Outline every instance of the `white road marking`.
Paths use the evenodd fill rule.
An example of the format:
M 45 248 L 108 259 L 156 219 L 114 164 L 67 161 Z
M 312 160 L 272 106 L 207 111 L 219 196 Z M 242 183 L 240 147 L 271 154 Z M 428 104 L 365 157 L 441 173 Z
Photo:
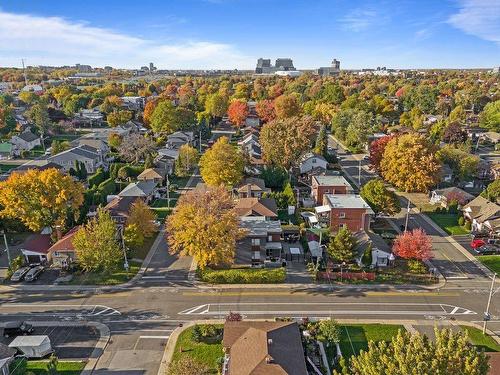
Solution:
M 465 315 L 476 314 L 476 312 L 461 307 L 444 304 L 427 304 L 403 303 L 315 303 L 314 306 L 328 306 L 332 309 L 324 310 L 289 310 L 285 309 L 273 310 L 256 310 L 241 308 L 247 306 L 290 306 L 305 305 L 302 303 L 236 303 L 206 304 L 193 307 L 182 311 L 177 314 L 182 315 L 225 315 L 231 311 L 246 315 L 289 315 L 293 314 L 302 315 L 316 314 L 339 315 L 419 315 Z M 421 310 L 417 309 L 410 310 L 406 309 L 399 309 L 381 310 L 376 307 L 385 306 L 397 307 L 401 306 L 408 307 L 419 307 L 426 308 Z M 335 310 L 339 306 L 372 306 L 372 309 L 357 309 Z M 432 308 L 437 308 L 433 312 Z
M 139 339 L 167 339 L 171 336 L 139 336 Z
M 163 279 L 166 277 L 164 276 L 142 276 L 142 279 Z
M 60 305 L 52 304 L 41 304 L 19 303 L 7 303 L 0 305 L 0 309 L 4 308 L 8 309 L 15 308 L 17 309 L 22 308 L 38 308 L 42 307 L 49 308 L 59 308 L 78 309 L 81 311 L 72 313 L 64 312 L 64 310 L 55 310 L 49 314 L 46 312 L 39 313 L 37 312 L 30 312 L 28 313 L 16 312 L 20 315 L 27 314 L 31 315 L 44 316 L 71 316 L 75 315 L 86 316 L 101 316 L 122 315 L 119 311 L 113 308 L 107 306 L 101 305 L 78 305 L 64 304 Z

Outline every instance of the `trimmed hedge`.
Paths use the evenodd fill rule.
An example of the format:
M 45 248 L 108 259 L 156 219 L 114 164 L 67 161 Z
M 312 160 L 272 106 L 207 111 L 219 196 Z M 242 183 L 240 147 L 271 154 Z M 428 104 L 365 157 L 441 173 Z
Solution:
M 278 268 L 267 268 L 258 269 L 252 268 L 217 270 L 208 269 L 203 270 L 198 269 L 198 275 L 201 280 L 208 283 L 219 284 L 262 284 L 283 283 L 286 278 L 286 269 L 282 267 Z
M 90 188 L 94 187 L 92 186 L 97 186 L 99 185 L 106 180 L 106 173 L 102 168 L 98 168 L 95 174 L 88 178 L 88 183 Z
M 99 193 L 105 197 L 114 193 L 116 189 L 115 181 L 111 178 L 109 178 L 101 183 L 100 185 L 99 183 L 98 189 Z

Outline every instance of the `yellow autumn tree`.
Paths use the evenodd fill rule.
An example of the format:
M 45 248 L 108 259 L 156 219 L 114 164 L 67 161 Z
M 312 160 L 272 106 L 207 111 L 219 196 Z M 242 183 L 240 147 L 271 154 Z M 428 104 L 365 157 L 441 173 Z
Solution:
M 385 180 L 391 183 L 399 189 L 408 192 L 427 192 L 430 187 L 438 183 L 440 178 L 441 165 L 436 155 L 436 148 L 428 142 L 423 136 L 416 134 L 407 134 L 395 138 L 389 141 L 385 148 L 380 165 L 381 174 Z
M 216 186 L 223 185 L 229 187 L 236 185 L 243 178 L 244 165 L 245 163 L 243 155 L 233 146 L 229 142 L 228 137 L 220 137 L 210 149 L 206 151 L 201 158 L 199 163 L 201 176 L 208 186 Z
M 193 256 L 202 270 L 206 267 L 232 264 L 234 260 L 236 243 L 244 234 L 239 227 L 239 218 L 234 209 L 234 203 L 226 189 L 222 186 L 214 188 L 210 188 L 205 192 L 189 192 L 180 198 L 174 212 L 167 219 L 167 238 L 169 246 L 169 251 L 173 254 L 177 254 Z
M 130 209 L 129 217 L 127 221 L 127 226 L 136 226 L 138 230 L 144 237 L 149 238 L 155 233 L 157 229 L 155 223 L 156 216 L 148 206 L 142 199 L 137 199 L 132 205 Z
M 77 215 L 79 207 L 82 205 L 84 198 L 83 194 L 84 188 L 82 184 L 76 181 L 70 176 L 64 174 L 54 168 L 41 171 L 33 169 L 22 174 L 14 173 L 5 181 L 0 183 L 0 217 L 18 219 L 33 231 L 39 231 L 45 227 L 52 227 L 56 225 L 64 225 L 69 213 Z

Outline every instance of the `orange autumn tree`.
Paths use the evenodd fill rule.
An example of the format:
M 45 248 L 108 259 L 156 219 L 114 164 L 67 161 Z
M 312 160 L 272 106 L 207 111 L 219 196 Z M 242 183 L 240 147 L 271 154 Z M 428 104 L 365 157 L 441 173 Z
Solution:
M 418 228 L 411 231 L 407 231 L 397 236 L 393 245 L 393 250 L 394 254 L 404 259 L 427 260 L 432 257 L 432 242 L 430 236 L 428 236 L 424 230 Z
M 248 107 L 246 102 L 242 100 L 233 100 L 229 106 L 228 111 L 228 116 L 230 121 L 239 128 L 244 124 L 248 114 Z
M 54 168 L 41 171 L 33 169 L 22 174 L 14 173 L 6 180 L 0 183 L 0 217 L 16 219 L 21 220 L 31 231 L 39 231 L 46 227 L 52 227 L 65 224 L 68 214 L 73 213 L 76 217 L 84 199 L 84 188 L 82 184 L 76 181 L 70 176 L 62 173 Z
M 199 266 L 202 270 L 208 266 L 215 266 L 228 265 L 234 262 L 236 243 L 244 234 L 239 227 L 239 219 L 234 207 L 234 203 L 227 189 L 221 187 L 209 188 L 205 191 L 193 191 L 181 196 L 173 213 L 167 218 L 166 225 L 169 248 L 170 253 L 193 256 Z

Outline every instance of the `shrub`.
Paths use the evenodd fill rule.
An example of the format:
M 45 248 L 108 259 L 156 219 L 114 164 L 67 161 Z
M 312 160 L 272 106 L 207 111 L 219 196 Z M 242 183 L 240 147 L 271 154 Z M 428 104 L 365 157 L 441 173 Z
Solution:
M 458 219 L 458 223 L 460 226 L 464 226 L 465 222 L 465 220 L 463 216 L 460 216 Z
M 110 195 L 114 193 L 116 188 L 115 183 L 113 179 L 109 178 L 103 182 L 98 186 L 98 191 L 105 199 L 107 195 Z
M 372 245 L 370 244 L 365 250 L 362 257 L 362 263 L 366 266 L 370 266 L 372 263 Z
M 88 178 L 89 187 L 92 188 L 93 186 L 97 186 L 106 180 L 106 172 L 102 169 L 104 168 L 98 168 L 95 174 Z
M 286 268 L 266 269 L 238 269 L 216 270 L 208 269 L 199 270 L 198 274 L 202 281 L 215 284 L 254 284 L 277 283 L 281 283 L 285 281 L 286 275 Z
M 230 313 L 226 316 L 226 321 L 241 321 L 242 319 L 242 318 L 241 314 L 232 312 L 228 312 Z
M 465 229 L 470 230 L 471 230 L 471 222 L 467 220 L 465 223 Z
M 422 261 L 414 259 L 410 259 L 407 264 L 408 266 L 409 272 L 417 274 L 422 274 L 427 272 L 427 269 L 425 265 Z

